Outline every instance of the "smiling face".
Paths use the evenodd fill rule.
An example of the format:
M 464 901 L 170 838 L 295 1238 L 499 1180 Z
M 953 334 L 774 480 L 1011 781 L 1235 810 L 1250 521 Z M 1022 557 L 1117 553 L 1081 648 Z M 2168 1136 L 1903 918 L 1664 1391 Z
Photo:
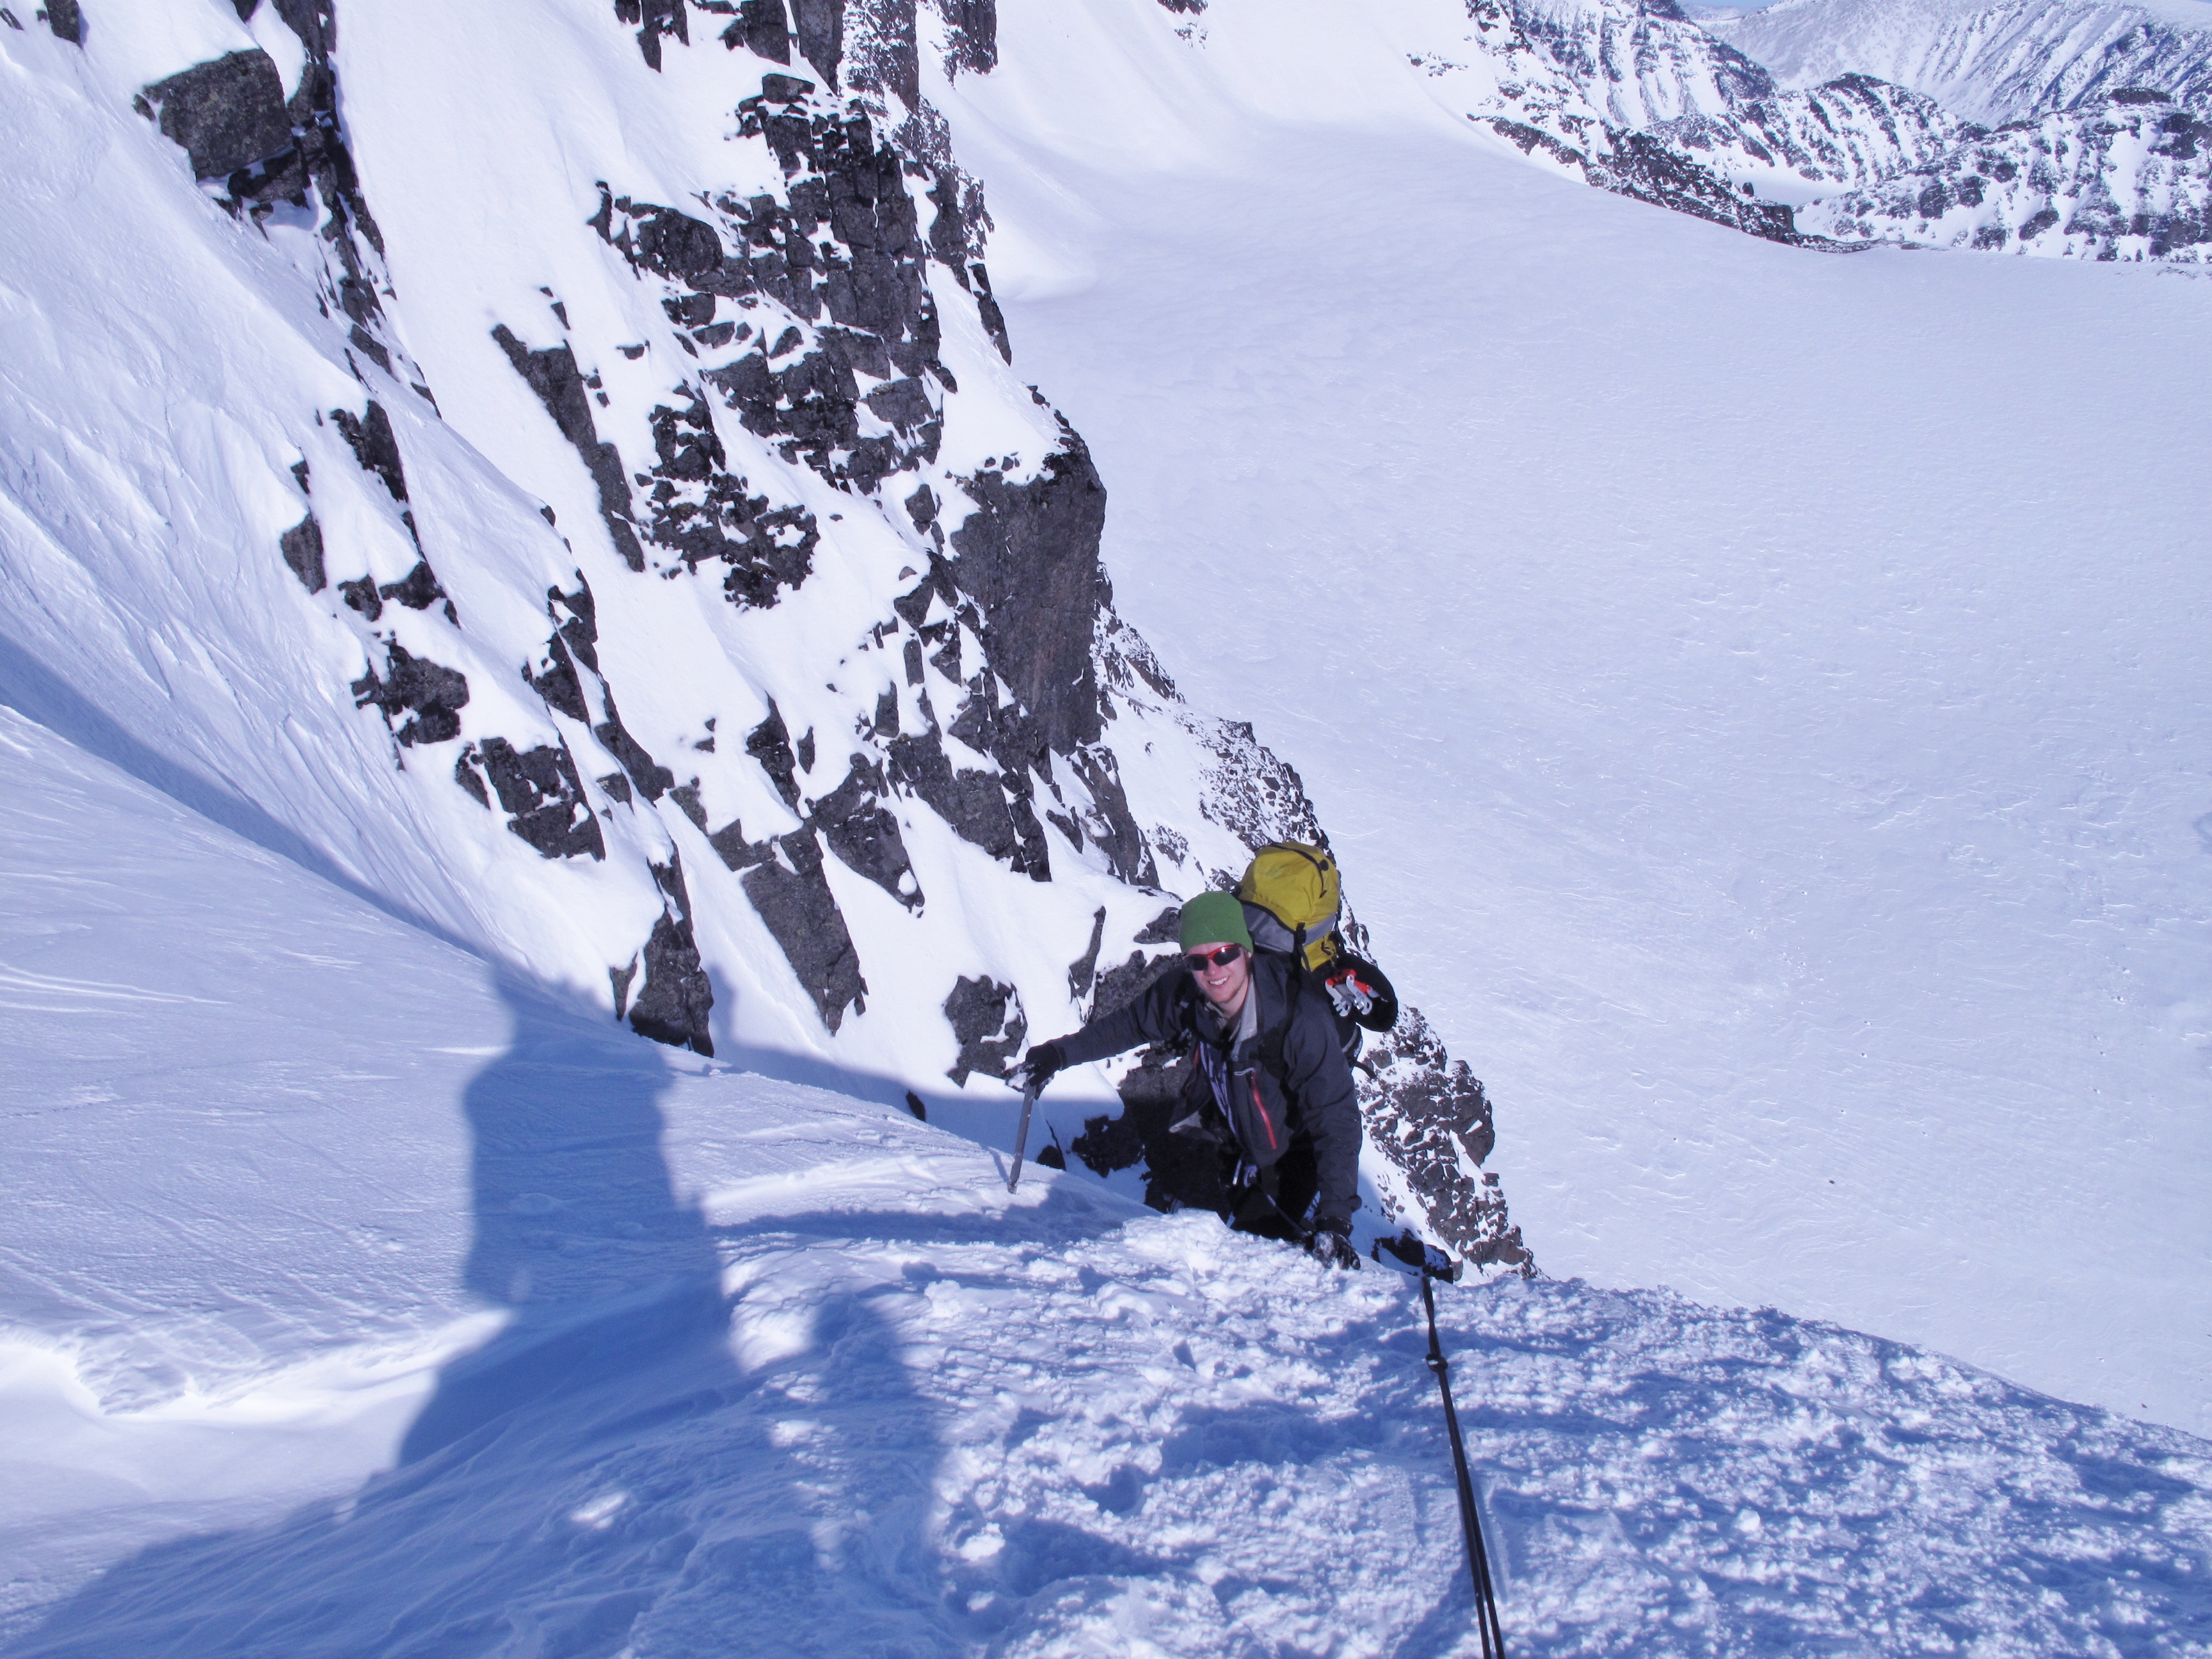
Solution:
M 1224 1017 L 1239 1013 L 1250 983 L 1250 957 L 1246 947 L 1223 940 L 1188 947 L 1185 959 L 1200 991 Z M 1212 960 L 1224 952 L 1234 952 L 1226 963 Z

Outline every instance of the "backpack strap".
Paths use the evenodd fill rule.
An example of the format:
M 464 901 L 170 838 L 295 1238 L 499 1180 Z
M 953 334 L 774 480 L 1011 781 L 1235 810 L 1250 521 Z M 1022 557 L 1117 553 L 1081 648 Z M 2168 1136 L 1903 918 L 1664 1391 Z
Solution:
M 1258 1054 L 1261 1064 L 1281 1080 L 1285 1067 L 1285 1048 L 1287 1035 L 1296 1018 L 1307 975 L 1303 964 L 1304 927 L 1296 931 L 1296 944 L 1286 970 L 1287 985 L 1284 1015 L 1277 1024 L 1259 1033 Z M 1257 994 L 1256 982 L 1252 994 Z

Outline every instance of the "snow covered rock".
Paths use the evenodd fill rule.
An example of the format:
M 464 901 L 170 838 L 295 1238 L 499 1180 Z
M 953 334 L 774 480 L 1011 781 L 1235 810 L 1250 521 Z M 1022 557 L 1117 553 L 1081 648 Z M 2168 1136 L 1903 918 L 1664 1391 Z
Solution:
M 1766 70 L 1742 52 L 1698 25 L 1671 0 L 1480 0 L 1468 10 L 1479 27 L 1513 30 L 1516 51 L 1524 40 L 1580 90 L 1607 125 L 1633 131 L 1689 115 L 1723 109 L 1763 96 L 1774 88 Z
M 1854 73 L 1809 89 L 1778 91 L 1716 113 L 1688 115 L 1653 126 L 1649 134 L 1680 149 L 1736 185 L 1749 185 L 1764 199 L 1797 203 L 1833 194 L 1838 187 L 1860 187 L 1933 161 L 1980 130 L 1952 115 L 1932 98 Z
M 1646 137 L 1644 129 L 1662 122 L 1727 110 L 1772 91 L 1771 78 L 1743 54 L 1709 34 L 1669 0 L 1565 0 L 1558 5 L 1519 0 L 1469 0 L 1463 12 L 1437 4 L 1392 21 L 1412 67 L 1422 75 L 1436 100 L 1513 144 L 1521 153 L 1559 167 L 1595 186 L 1776 240 L 1790 240 L 1793 231 L 1786 206 L 1752 200 L 1686 149 Z
M 1800 210 L 1799 225 L 1814 234 L 2045 256 L 2202 262 L 2212 234 L 2212 125 L 2160 97 L 2146 94 L 2059 112 L 1975 137 L 1939 157 Z
M 2212 109 L 2212 19 L 2195 0 L 2140 5 L 2124 0 L 1782 0 L 1765 9 L 1709 16 L 1705 27 L 1760 64 L 1782 87 L 1805 89 L 1852 73 L 1872 76 L 1935 99 L 1959 117 L 1991 127 L 2106 100 L 2129 88 L 2157 88 L 2191 110 Z
M 1973 7 L 1900 0 L 1793 0 L 1754 14 L 1693 20 L 1664 0 L 1577 0 L 1559 6 L 1474 0 L 1462 21 L 1425 11 L 1400 23 L 1411 64 L 1430 82 L 1432 95 L 1534 157 L 1552 161 L 1595 185 L 1775 240 L 1821 246 L 1883 239 L 1989 250 L 2003 244 L 2087 257 L 2194 258 L 2200 197 L 2188 112 L 2212 94 L 2212 32 L 2174 25 L 2138 8 L 2106 5 Z M 1990 125 L 2072 111 L 2081 121 L 1979 150 Z M 2179 106 L 2165 128 L 2097 113 L 2160 97 Z M 1932 179 L 1976 199 L 1938 204 Z M 2081 234 L 2048 237 L 2050 226 L 2078 216 Z M 1818 199 L 1826 205 L 1801 220 L 1791 210 Z M 2006 199 L 1978 211 L 1983 189 Z

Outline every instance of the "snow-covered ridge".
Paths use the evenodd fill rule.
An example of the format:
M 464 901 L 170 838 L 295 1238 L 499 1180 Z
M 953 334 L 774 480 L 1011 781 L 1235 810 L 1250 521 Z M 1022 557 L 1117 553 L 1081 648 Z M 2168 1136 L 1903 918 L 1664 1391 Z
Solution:
M 1582 90 L 1608 125 L 1633 129 L 1758 98 L 1773 88 L 1766 71 L 1738 50 L 1689 20 L 1670 0 L 1623 5 L 1617 0 L 1511 0 L 1510 13 L 1521 37 Z M 1482 3 L 1468 6 L 1471 19 L 1501 14 L 1509 8 Z
M 1851 72 L 1873 76 L 1934 98 L 1963 118 L 1993 126 L 2105 100 L 2130 88 L 2159 90 L 2191 109 L 2212 108 L 2212 6 L 2188 0 L 2154 7 L 2112 0 L 1784 0 L 1733 19 L 1712 19 L 1705 27 L 1761 64 L 1784 87 L 1805 88 Z
M 1463 19 L 1438 7 L 1399 21 L 1410 64 L 1446 106 L 1593 185 L 1776 240 L 1831 247 L 1888 240 L 2060 256 L 2194 258 L 2197 204 L 2212 177 L 2190 133 L 2187 116 L 2212 94 L 2212 33 L 2170 26 L 2135 7 L 2083 4 L 1986 9 L 1915 5 L 1905 0 L 1793 0 L 1760 13 L 1694 21 L 1666 0 L 1582 0 L 1558 6 L 1473 0 Z M 1931 178 L 1968 181 L 1987 167 L 2030 179 L 2011 205 L 1939 226 L 1916 208 Z M 1973 149 L 1991 126 L 2079 110 L 2040 138 L 1997 141 L 2008 161 Z M 2179 106 L 2146 137 L 2127 109 L 2162 100 Z M 2075 201 L 2083 204 L 2080 234 L 2044 236 L 2054 214 L 2072 222 Z M 1798 222 L 1790 209 L 1826 204 Z
M 1796 203 L 1832 194 L 1837 187 L 1863 185 L 1938 159 L 1974 130 L 1929 98 L 1865 76 L 1850 75 L 1814 88 L 1776 92 L 1714 114 L 1694 114 L 1654 126 L 1650 134 L 1693 157 L 1733 183 L 1749 185 L 1761 198 Z
M 2061 112 L 1976 137 L 1936 159 L 1882 178 L 1866 188 L 1819 201 L 1798 214 L 1799 228 L 1815 234 L 2002 252 L 2016 251 L 2104 259 L 2201 261 L 2212 235 L 2212 125 L 2162 100 L 2130 100 Z

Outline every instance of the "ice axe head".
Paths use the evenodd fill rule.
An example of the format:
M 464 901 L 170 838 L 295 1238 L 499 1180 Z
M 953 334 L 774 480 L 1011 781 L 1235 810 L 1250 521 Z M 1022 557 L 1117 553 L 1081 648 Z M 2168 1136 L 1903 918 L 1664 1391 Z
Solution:
M 1426 1278 L 1455 1283 L 1462 1279 L 1465 1265 L 1437 1247 L 1424 1241 L 1408 1228 L 1395 1238 L 1376 1240 L 1374 1259 L 1380 1261 L 1385 1253 L 1408 1267 L 1419 1271 Z

